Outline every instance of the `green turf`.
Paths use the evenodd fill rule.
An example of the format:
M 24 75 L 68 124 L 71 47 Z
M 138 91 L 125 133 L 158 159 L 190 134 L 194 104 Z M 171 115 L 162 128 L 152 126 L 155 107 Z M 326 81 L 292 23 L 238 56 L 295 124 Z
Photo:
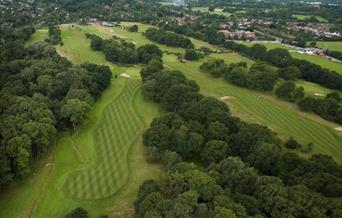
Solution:
M 147 38 L 140 35 L 144 32 L 149 28 L 154 26 L 147 25 L 143 25 L 138 23 L 139 28 L 139 32 L 128 32 L 125 28 L 119 27 L 109 28 L 101 26 L 81 26 L 81 31 L 91 33 L 96 32 L 100 37 L 105 38 L 109 38 L 115 35 L 121 38 L 129 39 L 133 42 L 138 46 L 146 44 L 150 44 L 153 43 L 158 45 L 162 51 L 164 51 L 176 53 L 184 53 L 185 49 L 177 47 L 172 47 L 159 44 L 153 42 Z M 197 49 L 203 46 L 207 47 L 213 50 L 219 50 L 218 46 L 214 46 L 202 41 L 189 37 Z M 129 26 L 129 22 L 127 24 L 123 22 L 123 26 Z
M 211 77 L 206 74 L 199 71 L 199 67 L 204 60 L 195 62 L 181 63 L 177 60 L 175 56 L 169 55 L 164 57 L 165 64 L 183 72 L 188 78 L 196 81 L 199 85 L 203 94 L 213 96 L 219 98 L 223 96 L 232 96 L 232 99 L 227 102 L 234 114 L 245 120 L 253 122 L 260 123 L 269 127 L 278 134 L 281 138 L 285 139 L 292 136 L 300 142 L 305 144 L 311 142 L 315 143 L 315 152 L 321 152 L 333 156 L 338 162 L 342 163 L 342 150 L 340 146 L 342 138 L 342 134 L 333 129 L 338 125 L 325 121 L 314 114 L 303 113 L 298 110 L 295 105 L 282 101 L 271 95 L 261 92 L 253 91 L 233 85 L 221 79 L 216 79 Z M 235 62 L 238 58 L 236 54 L 230 54 L 225 60 L 228 62 Z
M 62 217 L 69 211 L 77 206 L 81 206 L 88 210 L 92 218 L 103 214 L 107 214 L 113 217 L 132 216 L 133 203 L 140 184 L 147 179 L 158 178 L 161 173 L 159 165 L 152 165 L 147 163 L 144 157 L 144 147 L 142 143 L 142 133 L 154 117 L 160 114 L 158 106 L 144 100 L 139 88 L 141 84 L 139 73 L 141 66 L 127 67 L 114 65 L 107 62 L 101 54 L 90 49 L 88 40 L 84 38 L 84 34 L 78 29 L 67 26 L 63 26 L 62 31 L 64 46 L 58 47 L 58 51 L 75 63 L 90 62 L 109 65 L 115 74 L 125 73 L 130 74 L 130 78 L 119 77 L 113 80 L 110 86 L 96 103 L 83 125 L 79 127 L 76 133 L 72 135 L 66 133 L 60 136 L 53 154 L 47 156 L 46 160 L 41 161 L 41 166 L 33 176 L 14 185 L 0 196 L 0 217 Z M 34 35 L 32 41 L 39 41 L 40 36 Z
M 261 44 L 265 45 L 267 49 L 281 48 L 288 49 L 293 57 L 296 58 L 306 60 L 312 63 L 317 64 L 324 68 L 335 71 L 340 74 L 342 75 L 342 63 L 340 62 L 329 60 L 324 57 L 318 56 L 319 55 L 314 55 L 302 54 L 297 52 L 292 48 L 282 44 L 278 43 L 263 43 Z M 257 42 L 241 42 L 247 46 L 251 46 Z
M 296 81 L 296 83 L 297 86 L 301 86 L 304 88 L 306 96 L 319 97 L 317 98 L 321 97 L 321 98 L 325 96 L 327 94 L 331 92 L 332 92 L 332 90 L 324 87 L 315 83 L 313 83 L 301 80 Z
M 297 18 L 297 19 L 302 21 L 310 18 L 312 15 L 302 15 L 296 14 L 292 16 L 296 18 Z M 324 18 L 320 16 L 315 15 L 316 19 L 320 22 L 327 22 L 329 21 Z
M 69 175 L 64 184 L 63 189 L 65 195 L 71 198 L 84 199 L 101 199 L 115 194 L 124 184 L 127 180 L 129 173 L 127 157 L 129 149 L 139 135 L 139 129 L 142 129 L 143 124 L 130 103 L 140 85 L 140 81 L 136 80 L 129 80 L 118 98 L 110 104 L 104 112 L 102 119 L 99 126 L 94 135 L 94 143 L 96 147 L 97 158 L 94 166 L 84 169 L 75 171 Z
M 128 73 L 132 78 L 118 78 L 113 80 L 110 86 L 95 104 L 86 121 L 72 136 L 65 134 L 60 137 L 53 153 L 41 162 L 41 167 L 36 174 L 10 188 L 0 196 L 0 217 L 63 217 L 65 213 L 78 206 L 83 207 L 89 211 L 91 217 L 96 217 L 102 214 L 107 214 L 113 217 L 132 217 L 133 203 L 140 184 L 144 180 L 158 177 L 161 173 L 159 166 L 148 164 L 144 158 L 144 147 L 142 143 L 142 133 L 154 117 L 160 114 L 158 106 L 144 100 L 138 88 L 140 84 L 139 74 L 140 66 L 131 67 L 119 66 L 106 62 L 102 53 L 92 51 L 89 46 L 89 42 L 84 36 L 84 32 L 90 32 L 106 37 L 111 37 L 113 29 L 100 27 L 78 27 L 63 26 L 62 31 L 64 46 L 58 46 L 58 51 L 75 63 L 90 62 L 109 65 L 115 74 Z M 281 101 L 271 95 L 231 85 L 222 79 L 215 79 L 199 71 L 200 64 L 211 58 L 222 58 L 228 63 L 240 61 L 247 61 L 249 65 L 253 62 L 235 53 L 216 54 L 196 62 L 180 63 L 174 55 L 164 55 L 164 63 L 171 68 L 181 70 L 188 78 L 196 80 L 200 87 L 203 94 L 213 96 L 218 98 L 227 95 L 234 96 L 227 103 L 234 114 L 247 121 L 260 123 L 268 126 L 283 138 L 293 136 L 302 143 L 315 142 L 314 151 L 332 155 L 337 161 L 342 162 L 342 154 L 340 146 L 342 135 L 334 130 L 335 125 L 319 118 L 315 115 L 301 112 L 292 104 Z M 151 42 L 140 35 L 142 33 L 130 33 L 125 30 L 114 28 L 115 33 L 134 40 L 140 45 Z M 119 185 L 115 186 L 116 173 L 120 174 Z M 163 46 L 163 50 L 176 49 Z M 115 155 L 118 149 L 122 155 Z M 127 137 L 136 137 L 136 141 Z M 117 165 L 107 164 L 111 161 Z M 142 26 L 141 31 L 148 27 Z M 117 193 L 112 196 L 108 193 Z M 84 178 L 76 180 L 83 175 Z M 102 199 L 94 199 L 109 196 Z
M 48 38 L 48 29 L 38 29 L 40 30 L 36 30 L 36 31 L 33 35 L 26 43 L 26 45 L 30 45 L 36 42 L 43 41 Z
M 325 50 L 339 51 L 342 52 L 342 41 L 331 42 L 327 41 L 317 41 L 319 42 L 315 42 L 317 43 L 317 47 L 321 48 Z
M 322 119 L 316 115 L 302 112 L 293 104 L 282 101 L 271 95 L 238 87 L 219 79 L 214 79 L 198 71 L 199 65 L 209 58 L 222 58 L 228 63 L 242 61 L 246 61 L 251 65 L 252 61 L 236 53 L 223 53 L 221 54 L 213 54 L 205 59 L 195 62 L 180 63 L 174 55 L 164 55 L 164 64 L 169 67 L 180 70 L 191 79 L 195 79 L 199 84 L 203 94 L 218 97 L 225 95 L 232 91 L 238 100 L 232 100 L 229 104 L 235 114 L 248 121 L 257 122 L 266 125 L 279 134 L 283 139 L 293 136 L 299 141 L 305 144 L 311 142 L 316 144 L 315 152 L 320 152 L 328 154 L 334 157 L 337 161 L 342 162 L 342 150 L 340 147 L 340 142 L 342 139 L 342 135 L 334 129 L 337 125 Z M 126 31 L 120 31 L 120 35 L 127 38 L 138 39 L 141 37 L 141 33 L 130 33 Z M 139 45 L 149 42 L 141 39 L 138 42 Z M 321 88 L 318 85 L 316 89 Z M 263 97 L 261 100 L 259 96 Z M 110 30 L 112 28 L 106 28 Z

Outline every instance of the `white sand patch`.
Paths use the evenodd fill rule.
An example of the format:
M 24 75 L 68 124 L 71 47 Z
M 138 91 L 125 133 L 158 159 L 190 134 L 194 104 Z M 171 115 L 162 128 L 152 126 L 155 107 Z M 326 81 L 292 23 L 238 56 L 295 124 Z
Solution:
M 121 74 L 119 75 L 126 78 L 131 78 L 129 77 L 131 76 L 125 73 L 123 73 Z
M 342 132 L 342 126 L 340 127 L 336 127 L 335 130 L 338 131 Z
M 320 93 L 314 93 L 315 96 L 324 96 L 324 94 Z
M 233 98 L 232 96 L 223 96 L 219 99 L 222 100 L 229 100 Z

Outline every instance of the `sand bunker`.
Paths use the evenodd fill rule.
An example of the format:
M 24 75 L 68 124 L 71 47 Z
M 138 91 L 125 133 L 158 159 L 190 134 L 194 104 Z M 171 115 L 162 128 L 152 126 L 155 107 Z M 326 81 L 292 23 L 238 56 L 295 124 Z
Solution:
M 123 73 L 121 74 L 119 75 L 126 78 L 131 78 L 129 77 L 131 76 L 125 73 Z
M 320 93 L 314 93 L 315 96 L 324 96 L 324 94 Z
M 228 100 L 232 99 L 232 96 L 223 96 L 219 99 L 222 100 Z
M 342 132 L 342 126 L 340 127 L 336 127 L 335 130 L 338 131 Z

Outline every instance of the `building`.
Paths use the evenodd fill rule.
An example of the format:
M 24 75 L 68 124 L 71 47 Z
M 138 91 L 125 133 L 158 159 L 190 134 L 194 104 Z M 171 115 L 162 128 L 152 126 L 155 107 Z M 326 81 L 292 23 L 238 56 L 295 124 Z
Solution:
M 227 24 L 221 24 L 220 27 L 221 30 L 227 30 L 231 27 Z
M 218 33 L 222 33 L 226 38 L 231 39 L 243 39 L 254 40 L 256 37 L 256 33 L 251 31 L 240 30 L 234 31 L 223 30 L 219 30 Z

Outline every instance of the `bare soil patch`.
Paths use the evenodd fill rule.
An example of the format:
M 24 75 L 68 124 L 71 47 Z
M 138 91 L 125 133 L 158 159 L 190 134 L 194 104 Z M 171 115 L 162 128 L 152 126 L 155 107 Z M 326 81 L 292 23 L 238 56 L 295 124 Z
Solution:
M 336 127 L 335 130 L 341 132 L 342 132 L 342 126 L 340 127 Z
M 324 94 L 320 93 L 314 93 L 315 96 L 324 96 Z

